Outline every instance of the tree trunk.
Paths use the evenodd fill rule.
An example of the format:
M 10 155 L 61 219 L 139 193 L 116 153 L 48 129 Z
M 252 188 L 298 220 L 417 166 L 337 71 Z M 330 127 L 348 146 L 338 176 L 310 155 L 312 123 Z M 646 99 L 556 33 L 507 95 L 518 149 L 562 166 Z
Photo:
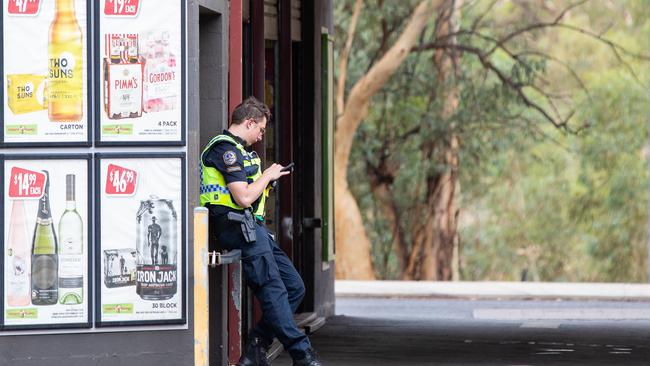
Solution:
M 354 279 L 371 279 L 375 278 L 371 260 L 370 243 L 364 229 L 363 223 L 358 204 L 349 190 L 347 182 L 347 171 L 351 148 L 355 133 L 360 123 L 367 116 L 370 100 L 394 73 L 408 55 L 434 11 L 443 0 L 424 0 L 415 9 L 412 17 L 396 42 L 384 55 L 352 88 L 342 114 L 337 118 L 335 138 L 335 214 L 337 257 L 336 274 L 337 278 Z
M 412 280 L 451 280 L 458 277 L 458 265 L 453 262 L 459 260 L 457 253 L 458 237 L 457 229 L 458 207 L 457 199 L 460 185 L 458 178 L 458 158 L 459 140 L 452 125 L 450 129 L 452 131 L 444 146 L 439 146 L 437 153 L 432 141 L 423 144 L 423 157 L 426 161 L 437 160 L 446 167 L 444 171 L 427 177 L 425 221 L 421 223 L 414 221 L 415 236 L 411 254 L 402 278 Z M 456 80 L 455 70 L 458 63 L 458 55 L 455 51 L 448 54 L 441 50 L 434 53 L 433 60 L 438 72 L 438 86 L 441 90 L 437 93 L 444 101 L 440 117 L 445 122 L 453 116 L 459 105 L 459 89 Z M 452 4 L 448 9 L 444 9 L 439 17 L 440 22 L 438 32 L 443 35 L 453 32 L 457 27 L 457 10 L 461 5 L 458 1 Z M 450 37 L 449 42 L 456 43 L 455 37 Z
M 458 140 L 456 136 L 452 136 L 451 145 L 445 148 L 444 163 L 447 167 L 445 171 L 427 178 L 426 205 L 422 215 L 426 218 L 421 222 L 413 221 L 414 242 L 402 279 L 407 280 L 451 280 L 455 277 L 454 270 L 454 256 L 455 246 L 458 242 L 457 225 L 458 212 L 457 197 L 459 186 L 457 173 L 458 161 Z M 425 148 L 424 154 L 425 159 L 433 159 L 434 144 L 430 143 Z
M 457 218 L 458 214 L 457 201 L 457 189 L 459 185 L 457 173 L 458 163 L 458 140 L 456 136 L 451 136 L 451 145 L 447 149 L 445 156 L 447 171 L 440 176 L 436 183 L 436 189 L 438 193 L 434 198 L 434 204 L 431 223 L 432 227 L 431 238 L 428 245 L 424 245 L 422 270 L 418 279 L 423 280 L 451 280 L 454 276 L 453 270 L 454 246 L 458 243 L 457 236 Z
M 347 76 L 347 66 L 349 54 L 351 49 L 356 29 L 356 27 L 360 14 L 361 8 L 363 4 L 363 0 L 356 0 L 347 35 L 346 42 L 339 59 L 339 73 L 337 81 L 337 88 L 336 99 L 337 115 L 341 114 L 344 110 L 345 92 L 345 83 Z
M 454 274 L 453 269 L 458 267 L 454 265 L 456 247 L 459 243 L 457 228 L 458 207 L 457 200 L 460 184 L 458 178 L 458 158 L 459 140 L 454 131 L 456 127 L 452 124 L 450 128 L 452 132 L 446 144 L 443 159 L 446 170 L 436 180 L 432 217 L 432 226 L 431 241 L 423 247 L 423 264 L 419 279 L 424 280 L 442 280 L 447 281 L 458 277 L 458 273 Z M 444 121 L 449 120 L 458 108 L 459 102 L 459 89 L 457 79 L 458 52 L 454 51 L 447 53 L 443 51 L 438 51 L 433 54 L 438 71 L 438 80 L 443 89 L 440 94 L 444 100 L 441 116 Z M 448 33 L 457 31 L 459 21 L 458 10 L 462 5 L 460 0 L 454 2 L 449 10 L 450 14 L 446 17 L 441 29 Z M 456 43 L 456 38 L 452 37 L 449 42 Z
M 384 219 L 388 222 L 388 226 L 392 235 L 392 240 L 391 247 L 397 257 L 398 263 L 398 269 L 400 273 L 406 268 L 408 256 L 408 249 L 400 221 L 396 198 L 393 192 L 393 184 L 399 169 L 395 164 L 390 164 L 389 160 L 390 156 L 384 155 L 379 160 L 379 164 L 375 167 L 366 162 L 367 166 L 368 179 L 373 196 L 375 198 Z
M 340 279 L 371 280 L 375 279 L 375 277 L 370 256 L 371 250 L 370 242 L 366 234 L 360 211 L 352 194 L 347 187 L 347 182 L 341 182 L 339 178 L 335 178 L 335 184 L 336 188 L 335 201 L 336 229 L 335 238 L 337 247 L 336 268 L 336 277 Z

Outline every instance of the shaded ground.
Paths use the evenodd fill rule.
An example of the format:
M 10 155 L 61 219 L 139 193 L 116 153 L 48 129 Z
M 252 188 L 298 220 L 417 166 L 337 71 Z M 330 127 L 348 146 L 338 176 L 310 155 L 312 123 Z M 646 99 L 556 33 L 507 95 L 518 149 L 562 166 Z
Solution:
M 602 313 L 618 316 L 616 309 L 637 309 L 643 317 L 643 310 L 650 308 L 649 304 L 636 302 L 502 301 L 435 300 L 431 299 L 409 300 L 389 299 L 346 299 L 337 300 L 337 316 L 328 319 L 327 324 L 310 338 L 325 366 L 356 365 L 362 366 L 405 365 L 650 365 L 650 319 L 608 320 L 571 320 L 572 314 L 580 314 L 585 309 L 600 309 Z M 511 310 L 514 315 L 539 314 L 539 310 L 545 308 L 568 317 L 565 319 L 519 319 L 476 319 L 474 315 L 493 310 Z M 272 365 L 292 365 L 285 351 Z M 521 311 L 534 308 L 537 312 Z

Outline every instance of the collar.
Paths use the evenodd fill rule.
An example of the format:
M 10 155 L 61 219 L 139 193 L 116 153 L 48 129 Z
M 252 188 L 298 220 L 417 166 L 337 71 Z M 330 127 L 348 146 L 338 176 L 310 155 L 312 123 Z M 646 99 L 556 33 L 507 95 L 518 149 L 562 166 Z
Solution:
M 237 142 L 243 146 L 246 147 L 246 142 L 241 138 L 233 134 L 229 131 L 226 129 L 224 129 L 223 134 L 231 137 Z

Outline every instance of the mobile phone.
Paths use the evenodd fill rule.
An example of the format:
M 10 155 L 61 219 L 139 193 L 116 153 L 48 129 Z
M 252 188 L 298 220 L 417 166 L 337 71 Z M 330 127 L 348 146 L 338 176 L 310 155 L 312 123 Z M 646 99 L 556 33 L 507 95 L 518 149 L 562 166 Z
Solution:
M 287 171 L 293 171 L 293 169 L 294 163 L 292 162 L 282 168 L 281 170 L 282 172 Z

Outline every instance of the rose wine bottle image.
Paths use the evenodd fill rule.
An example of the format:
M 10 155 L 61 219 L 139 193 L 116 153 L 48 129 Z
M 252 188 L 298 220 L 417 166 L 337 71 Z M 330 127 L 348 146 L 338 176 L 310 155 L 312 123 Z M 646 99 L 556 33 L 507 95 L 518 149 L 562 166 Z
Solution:
M 14 200 L 12 204 L 12 210 L 10 216 L 8 239 L 7 264 L 6 270 L 7 280 L 7 301 L 8 305 L 13 307 L 28 306 L 30 302 L 30 260 L 29 251 L 30 245 L 29 241 L 23 200 Z
M 80 121 L 83 115 L 83 77 L 82 73 L 83 59 L 83 35 L 75 15 L 74 0 L 56 0 L 56 10 L 54 19 L 49 28 L 48 67 L 49 74 L 48 97 L 48 114 L 50 121 L 63 122 L 75 122 Z
M 59 280 L 60 304 L 71 305 L 81 304 L 83 299 L 83 271 L 84 267 L 83 254 L 83 225 L 81 217 L 76 209 L 75 192 L 75 174 L 66 174 L 66 208 L 59 221 L 58 230 L 60 240 L 58 262 L 59 260 Z
M 43 197 L 39 201 L 38 211 L 32 243 L 32 248 L 31 263 L 32 267 L 31 276 L 32 304 L 37 305 L 49 305 L 56 304 L 58 299 L 58 262 L 57 253 L 58 245 L 50 210 L 49 189 L 49 172 L 43 171 L 46 176 L 46 180 Z

